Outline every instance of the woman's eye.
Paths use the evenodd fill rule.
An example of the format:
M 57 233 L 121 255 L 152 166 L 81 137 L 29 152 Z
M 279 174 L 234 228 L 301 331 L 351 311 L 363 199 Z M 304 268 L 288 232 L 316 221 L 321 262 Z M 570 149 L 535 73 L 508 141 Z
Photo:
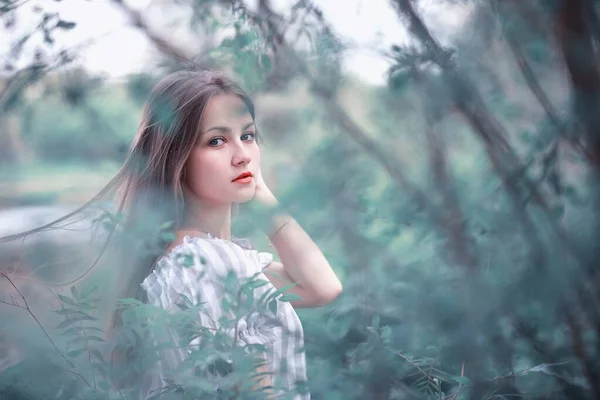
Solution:
M 253 132 L 247 132 L 242 135 L 242 140 L 254 140 L 255 136 L 255 133 Z
M 207 143 L 211 146 L 218 146 L 220 145 L 224 142 L 223 138 L 213 138 Z M 220 140 L 221 142 L 219 142 Z

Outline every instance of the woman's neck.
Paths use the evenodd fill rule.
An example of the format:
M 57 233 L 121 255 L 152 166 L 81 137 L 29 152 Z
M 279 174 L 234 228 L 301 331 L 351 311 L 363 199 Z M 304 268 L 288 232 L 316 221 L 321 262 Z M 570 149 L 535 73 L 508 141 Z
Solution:
M 231 238 L 231 205 L 212 205 L 205 204 L 201 205 L 195 204 L 188 207 L 178 230 L 183 231 L 208 233 L 215 237 L 230 240 Z

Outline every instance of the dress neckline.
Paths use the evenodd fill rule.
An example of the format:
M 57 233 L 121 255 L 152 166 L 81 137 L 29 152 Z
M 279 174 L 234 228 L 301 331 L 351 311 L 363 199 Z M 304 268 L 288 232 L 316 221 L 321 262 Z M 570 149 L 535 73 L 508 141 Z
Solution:
M 198 238 L 205 239 L 220 241 L 232 243 L 240 247 L 245 250 L 252 250 L 253 248 L 251 243 L 249 239 L 245 238 L 237 237 L 232 235 L 230 239 L 226 239 L 217 237 L 209 233 L 202 232 L 198 232 L 199 235 L 189 236 L 191 235 L 184 235 L 182 244 L 188 243 L 194 239 Z M 177 245 L 174 249 L 178 247 Z

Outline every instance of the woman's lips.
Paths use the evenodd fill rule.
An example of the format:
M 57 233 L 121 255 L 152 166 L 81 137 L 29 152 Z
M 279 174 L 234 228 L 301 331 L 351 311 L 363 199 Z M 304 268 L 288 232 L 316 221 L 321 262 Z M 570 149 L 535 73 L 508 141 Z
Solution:
M 247 176 L 245 177 L 239 178 L 234 180 L 233 182 L 243 184 L 247 184 L 252 182 L 253 178 L 252 176 Z
M 251 172 L 247 171 L 242 173 L 237 177 L 237 178 L 232 181 L 234 182 L 243 184 L 247 184 L 251 182 L 252 182 L 253 176 L 253 175 Z

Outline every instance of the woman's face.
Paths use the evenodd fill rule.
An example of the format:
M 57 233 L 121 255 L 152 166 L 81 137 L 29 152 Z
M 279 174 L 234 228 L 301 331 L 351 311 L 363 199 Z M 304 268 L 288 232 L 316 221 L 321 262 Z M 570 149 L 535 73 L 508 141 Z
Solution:
M 255 139 L 256 129 L 252 117 L 243 101 L 237 95 L 229 94 L 222 94 L 214 97 L 209 101 L 200 125 L 200 136 L 185 166 L 186 179 L 184 183 L 191 194 L 203 202 L 216 205 L 247 202 L 253 198 L 256 188 L 256 178 L 259 172 L 260 162 L 260 151 Z M 250 172 L 254 177 L 235 180 L 242 174 Z

